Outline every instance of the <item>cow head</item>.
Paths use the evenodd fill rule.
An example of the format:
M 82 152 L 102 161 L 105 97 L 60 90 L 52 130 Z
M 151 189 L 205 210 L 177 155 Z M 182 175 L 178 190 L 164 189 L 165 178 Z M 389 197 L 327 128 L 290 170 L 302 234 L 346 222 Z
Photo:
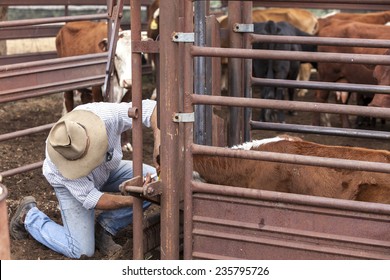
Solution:
M 123 88 L 130 88 L 132 84 L 132 58 L 131 37 L 131 33 L 130 29 L 125 31 L 119 31 L 116 49 L 114 62 L 115 68 L 115 74 L 117 77 L 119 82 L 119 86 Z M 99 43 L 99 47 L 104 51 L 108 50 L 108 39 L 104 39 Z

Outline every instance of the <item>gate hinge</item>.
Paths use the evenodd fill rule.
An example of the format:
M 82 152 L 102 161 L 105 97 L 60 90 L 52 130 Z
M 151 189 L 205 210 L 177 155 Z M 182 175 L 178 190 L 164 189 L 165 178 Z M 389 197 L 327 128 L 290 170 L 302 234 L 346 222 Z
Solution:
M 236 23 L 234 26 L 233 32 L 234 30 L 234 32 L 243 33 L 253 33 L 254 31 L 254 25 L 252 24 L 244 24 Z
M 183 43 L 194 43 L 195 39 L 194 38 L 194 33 L 193 33 L 175 32 L 172 37 L 172 41 L 174 42 Z
M 194 122 L 194 114 L 193 112 L 191 113 L 175 113 L 173 119 L 174 122 L 182 123 L 185 122 Z

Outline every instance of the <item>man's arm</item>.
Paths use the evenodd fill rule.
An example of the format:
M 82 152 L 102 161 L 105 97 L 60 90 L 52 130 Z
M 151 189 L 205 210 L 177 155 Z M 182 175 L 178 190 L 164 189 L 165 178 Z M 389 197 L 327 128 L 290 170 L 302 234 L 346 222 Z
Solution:
M 153 111 L 153 112 L 151 116 L 151 127 L 153 131 L 154 140 L 154 144 L 153 157 L 154 164 L 157 170 L 159 169 L 159 164 L 157 161 L 157 156 L 159 155 L 159 151 L 161 138 L 161 133 L 159 127 L 158 129 L 157 114 L 157 106 L 156 106 Z
M 131 207 L 133 204 L 133 197 L 131 196 L 126 196 L 104 193 L 100 198 L 97 203 L 95 207 L 95 209 L 100 210 L 112 210 L 127 207 Z

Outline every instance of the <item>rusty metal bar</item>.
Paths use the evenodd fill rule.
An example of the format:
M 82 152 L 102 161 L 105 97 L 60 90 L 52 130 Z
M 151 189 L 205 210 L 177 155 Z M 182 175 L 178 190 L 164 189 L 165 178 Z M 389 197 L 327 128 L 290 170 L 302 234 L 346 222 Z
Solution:
M 7 177 L 30 171 L 37 169 L 42 167 L 43 163 L 43 161 L 39 162 L 38 162 L 26 165 L 13 169 L 8 170 L 3 172 L 0 172 L 0 182 L 1 180 L 1 179 Z
M 35 127 L 13 132 L 0 135 L 0 142 L 12 139 L 19 137 L 30 135 L 30 134 L 42 132 L 50 129 L 54 124 L 55 123 L 52 123 L 48 124 Z
M 133 227 L 133 259 L 137 259 L 140 260 L 144 258 L 143 239 L 143 222 L 142 199 L 134 197 L 133 210 L 134 208 Z M 142 165 L 143 155 L 142 119 L 138 118 L 133 121 L 133 135 L 132 139 L 133 143 L 133 162 L 134 176 L 139 176 L 143 177 Z M 132 90 L 132 99 L 133 105 L 137 107 L 142 113 L 142 90 L 141 53 L 132 53 L 132 75 L 133 79 Z M 131 19 L 132 41 L 141 41 L 140 0 L 130 0 L 131 12 Z
M 274 131 L 308 133 L 323 135 L 341 136 L 346 137 L 373 139 L 390 140 L 390 132 L 369 130 L 342 128 L 330 127 L 307 125 L 299 125 L 280 123 L 261 122 L 252 120 L 248 122 L 250 123 L 251 129 L 256 130 L 270 130 Z
M 233 56 L 228 58 L 228 95 L 236 97 L 242 97 L 244 92 L 242 88 L 242 78 L 240 75 L 236 75 L 236 73 L 240 73 L 242 68 L 241 60 Z M 230 110 L 229 118 L 228 141 L 229 146 L 242 142 L 243 114 L 243 110 L 237 107 L 232 107 L 228 109 Z M 228 11 L 229 15 L 228 20 L 228 25 L 233 27 L 233 23 L 242 21 L 242 3 L 239 1 L 229 1 L 228 6 Z M 230 29 L 229 32 L 229 46 L 232 48 L 236 48 L 240 49 L 243 47 L 242 42 L 242 35 L 237 33 Z
M 254 160 L 261 160 L 275 162 L 288 163 L 321 167 L 340 168 L 352 170 L 377 172 L 386 173 L 390 173 L 390 164 L 381 162 L 368 162 L 356 160 L 349 160 L 337 158 L 328 158 L 312 156 L 306 156 L 300 155 L 261 151 L 262 152 L 215 147 L 193 144 L 191 148 L 193 154 L 206 154 L 214 156 L 230 157 L 235 158 L 242 158 Z
M 99 5 L 106 6 L 106 0 L 49 0 L 2 0 L 1 5 L 15 6 L 26 5 Z M 141 5 L 143 6 L 147 6 L 151 4 L 155 0 L 140 0 Z
M 192 174 L 193 166 L 192 168 L 193 159 L 191 153 L 190 147 L 193 142 L 193 123 L 184 123 L 184 162 L 185 166 L 184 171 L 184 188 L 183 192 L 184 204 L 184 233 L 183 248 L 184 246 L 183 258 L 187 260 L 191 259 L 193 247 L 192 249 L 193 242 L 192 235 L 193 224 L 192 217 L 193 202 L 192 199 L 192 192 L 190 184 L 192 178 Z M 183 88 L 184 94 L 184 113 L 193 113 L 193 107 L 190 101 L 189 95 L 193 90 L 193 75 L 191 75 L 193 67 L 189 44 L 184 44 L 184 64 L 183 68 L 184 76 L 184 84 Z M 184 32 L 190 32 L 193 28 L 193 23 L 192 4 L 190 0 L 184 0 Z
M 112 83 L 114 76 L 113 77 L 114 65 L 114 61 L 117 41 L 118 39 L 118 34 L 120 27 L 120 21 L 122 17 L 123 13 L 123 0 L 117 0 L 114 6 L 112 0 L 107 0 L 107 5 L 112 7 L 108 10 L 112 9 L 112 13 L 109 17 L 108 31 L 109 40 L 108 59 L 107 59 L 105 80 L 102 91 L 104 95 L 102 100 L 110 102 L 112 101 L 111 97 L 111 93 L 113 90 L 113 83 Z
M 264 59 L 287 60 L 293 60 L 311 62 L 336 62 L 356 64 L 377 64 L 386 65 L 390 64 L 390 56 L 382 55 L 355 54 L 339 53 L 329 53 L 321 52 L 317 53 L 309 52 L 281 51 L 276 50 L 271 52 L 268 50 L 249 50 L 230 48 L 216 48 L 192 46 L 192 50 L 191 52 L 193 56 L 206 56 L 246 58 L 253 59 L 253 58 Z
M 62 26 L 61 24 L 55 25 L 49 24 L 51 25 L 42 25 L 30 26 L 3 28 L 0 29 L 0 38 L 3 40 L 13 39 L 34 38 L 50 37 L 54 37 L 57 35 L 58 31 Z
M 70 16 L 64 17 L 56 17 L 48 18 L 32 19 L 18 20 L 8 21 L 4 21 L 0 22 L 0 28 L 13 27 L 28 26 L 32 25 L 47 24 L 63 22 L 77 21 L 86 20 L 95 20 L 108 19 L 107 14 L 93 14 L 91 15 Z
M 250 34 L 250 39 L 251 43 L 258 42 L 264 42 L 287 43 L 308 44 L 321 45 L 344 46 L 362 47 L 381 48 L 390 48 L 390 40 L 380 39 L 370 39 L 348 38 L 329 37 L 307 36 L 290 36 L 270 35 Z
M 390 93 L 390 86 L 376 85 L 345 83 L 318 82 L 314 81 L 305 82 L 303 81 L 293 81 L 289 80 L 275 79 L 259 78 L 251 77 L 252 84 L 255 85 L 275 86 L 279 87 L 294 88 L 320 89 L 327 89 L 337 91 L 361 92 L 384 93 Z
M 390 118 L 390 110 L 387 108 L 381 108 L 352 105 L 326 104 L 322 103 L 311 103 L 296 101 L 286 101 L 280 102 L 280 100 L 255 99 L 239 98 L 231 98 L 223 96 L 204 96 L 195 94 L 191 96 L 193 104 L 202 103 L 212 105 L 235 106 L 244 107 L 277 109 L 323 113 L 328 113 L 341 114 L 339 113 L 354 115 L 371 116 L 381 118 Z
M 160 154 L 161 164 L 161 179 L 163 186 L 163 192 L 161 196 L 161 224 L 163 225 L 161 229 L 161 259 L 165 260 L 172 259 L 179 259 L 179 191 L 182 184 L 177 178 L 177 174 L 181 174 L 182 166 L 178 165 L 179 153 L 182 149 L 179 146 L 179 124 L 171 121 L 173 120 L 167 116 L 173 116 L 175 112 L 178 112 L 179 88 L 177 79 L 179 70 L 176 58 L 179 51 L 179 47 L 177 43 L 172 42 L 171 37 L 174 32 L 177 31 L 177 23 L 180 13 L 179 7 L 189 0 L 172 0 L 170 1 L 160 1 L 160 18 L 164 20 L 164 24 L 160 25 L 160 94 L 160 116 L 166 116 L 161 118 L 160 124 L 162 135 L 169 135 L 169 137 L 162 137 Z
M 40 60 L 52 59 L 57 58 L 57 53 L 54 51 L 50 51 L 46 52 L 32 53 L 19 54 L 3 56 L 0 56 L 0 65 L 8 65 L 12 64 L 23 63 Z
M 87 55 L 47 60 L 0 66 L 0 96 L 1 102 L 6 102 L 30 97 L 59 92 L 66 89 L 73 89 L 95 85 L 99 85 L 103 84 L 105 75 L 104 68 L 107 62 L 107 54 L 99 54 Z
M 252 87 L 251 83 L 252 71 L 252 59 L 246 59 L 243 64 L 243 87 L 244 97 L 251 98 L 252 96 Z M 250 129 L 249 120 L 252 119 L 252 108 L 244 108 L 243 139 L 243 141 L 249 141 L 251 137 L 250 134 Z M 243 8 L 243 23 L 246 24 L 252 23 L 252 16 L 253 2 L 245 2 Z M 245 49 L 251 48 L 250 38 L 250 34 L 246 33 L 243 36 L 243 43 Z
M 198 121 L 194 125 L 194 141 L 199 144 L 210 144 L 211 137 L 209 136 L 210 131 L 207 131 L 206 126 L 211 120 L 206 117 L 210 116 L 207 114 L 208 108 L 201 104 L 195 106 L 195 114 Z M 206 13 L 206 2 L 200 1 L 196 1 L 194 4 L 194 11 L 195 9 L 194 18 L 194 28 L 195 40 L 194 44 L 202 47 L 206 45 L 206 33 L 205 35 L 206 30 L 205 21 L 204 21 Z M 206 86 L 206 61 L 205 57 L 194 57 L 194 79 L 198 81 L 194 86 L 194 90 L 200 94 L 210 94 L 209 92 L 205 92 Z
M 273 192 L 269 191 L 235 187 L 222 185 L 218 185 L 191 181 L 192 189 L 194 193 L 199 193 L 214 194 L 226 196 L 230 196 L 244 198 L 251 198 L 260 200 L 273 201 L 283 203 L 291 203 L 295 204 L 322 207 L 330 209 L 336 209 L 369 213 L 384 215 L 390 215 L 390 205 L 386 204 L 366 202 L 359 202 L 348 200 L 327 198 L 323 197 L 311 196 L 288 193 Z

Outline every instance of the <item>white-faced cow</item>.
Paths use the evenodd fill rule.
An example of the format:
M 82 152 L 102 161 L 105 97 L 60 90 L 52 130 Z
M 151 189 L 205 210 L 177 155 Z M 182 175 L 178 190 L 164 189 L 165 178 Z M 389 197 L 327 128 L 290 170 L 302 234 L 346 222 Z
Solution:
M 273 191 L 334 198 L 390 204 L 390 174 L 374 172 L 350 170 L 336 168 L 320 167 L 277 162 L 204 155 L 194 155 L 193 162 L 194 169 L 207 183 Z M 374 162 L 390 163 L 390 151 L 376 150 L 356 147 L 334 146 L 323 145 L 311 142 L 304 141 L 300 138 L 284 135 L 274 138 L 258 140 L 231 148 L 250 150 L 260 152 L 271 152 L 310 156 L 355 160 Z
M 253 76 L 259 78 L 296 80 L 298 76 L 300 66 L 300 62 L 298 61 L 291 60 L 253 59 L 252 65 L 253 67 Z M 281 22 L 267 21 L 254 23 L 254 34 L 271 35 L 294 36 L 313 36 L 300 30 L 287 22 Z M 286 51 L 316 51 L 317 47 L 314 45 L 306 45 L 294 43 L 267 43 L 257 42 L 253 44 L 253 49 L 275 50 Z M 261 91 L 261 99 L 270 99 L 283 100 L 285 95 L 284 93 L 286 89 L 279 87 L 272 87 L 264 86 Z M 285 121 L 284 112 L 280 110 L 276 111 L 266 109 L 261 111 L 261 121 L 272 121 L 283 122 Z M 294 88 L 288 88 L 288 96 L 291 101 L 293 98 Z
M 61 28 L 56 38 L 56 46 L 58 57 L 66 57 L 104 52 L 108 51 L 107 38 L 108 31 L 106 22 L 96 22 L 82 21 L 80 22 L 72 22 L 68 23 Z M 131 31 L 120 31 L 118 38 L 114 62 L 116 75 L 113 75 L 119 79 L 115 83 L 123 89 L 131 89 L 132 80 L 131 67 Z M 92 99 L 85 96 L 85 94 L 82 94 L 82 102 L 87 101 L 102 101 L 103 99 L 100 85 L 92 88 Z M 65 105 L 67 112 L 71 111 L 74 107 L 73 96 L 73 91 L 65 92 Z M 115 100 L 123 100 L 116 96 Z M 130 92 L 126 98 L 130 96 Z M 118 91 L 123 93 L 123 90 Z
M 108 43 L 107 39 L 108 29 L 106 22 L 99 22 L 82 21 L 78 22 L 72 22 L 68 23 L 61 28 L 56 38 L 56 46 L 58 57 L 65 57 L 106 52 L 108 49 Z M 131 97 L 132 75 L 131 52 L 131 30 L 119 32 L 116 49 L 114 63 L 114 72 L 113 91 L 111 95 L 110 102 L 131 102 Z M 92 86 L 92 95 L 88 89 L 78 89 L 81 93 L 81 102 L 83 103 L 103 101 L 102 86 Z M 73 91 L 65 91 L 64 98 L 65 108 L 67 112 L 73 110 L 74 104 Z M 131 146 L 128 142 L 127 137 L 124 133 L 122 141 L 125 149 L 131 151 Z

